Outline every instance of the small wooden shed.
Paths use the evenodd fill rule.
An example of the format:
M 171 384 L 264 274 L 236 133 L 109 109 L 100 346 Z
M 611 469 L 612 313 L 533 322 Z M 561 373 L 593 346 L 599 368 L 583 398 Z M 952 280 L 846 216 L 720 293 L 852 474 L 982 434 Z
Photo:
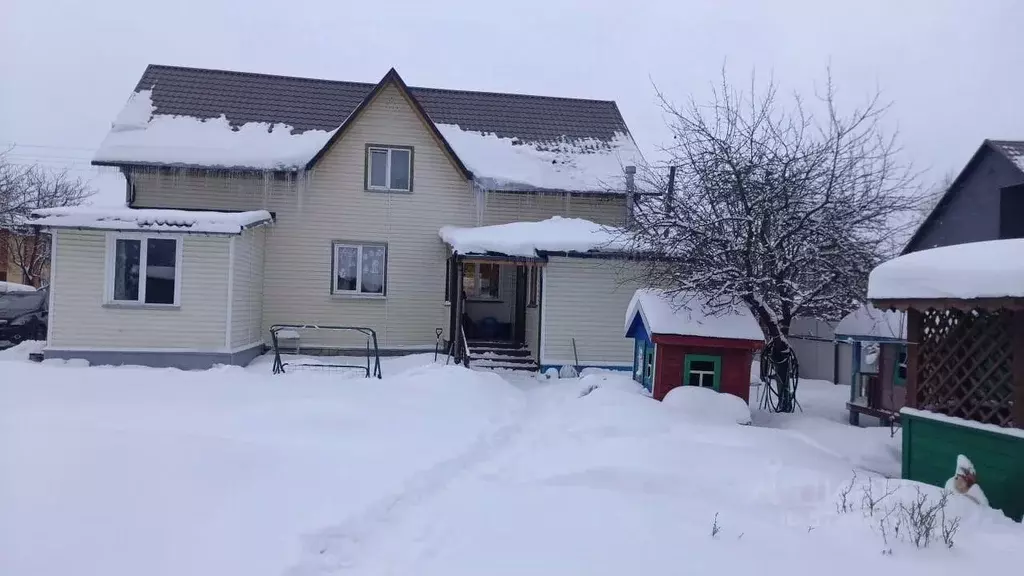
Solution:
M 877 308 L 902 310 L 907 312 L 907 402 L 900 415 L 903 430 L 902 477 L 940 486 L 953 475 L 958 454 L 966 456 L 975 464 L 977 480 L 992 506 L 1020 521 L 1024 513 L 1024 318 L 1024 238 L 957 245 L 911 253 L 882 264 L 870 273 L 869 298 Z
M 687 295 L 669 295 L 660 290 L 642 289 L 636 291 L 626 313 L 625 336 L 634 340 L 633 376 L 659 401 L 672 389 L 684 385 L 700 386 L 731 394 L 748 402 L 753 354 L 763 346 L 762 331 L 753 316 L 745 308 L 731 308 L 724 312 L 712 313 L 701 298 Z
M 906 398 L 907 359 L 906 340 L 906 313 L 892 310 L 882 311 L 869 304 L 864 304 L 844 317 L 837 326 L 835 332 L 836 341 L 852 344 L 852 371 L 850 399 L 847 404 L 850 424 L 858 426 L 860 414 L 876 417 L 885 425 L 897 420 Z

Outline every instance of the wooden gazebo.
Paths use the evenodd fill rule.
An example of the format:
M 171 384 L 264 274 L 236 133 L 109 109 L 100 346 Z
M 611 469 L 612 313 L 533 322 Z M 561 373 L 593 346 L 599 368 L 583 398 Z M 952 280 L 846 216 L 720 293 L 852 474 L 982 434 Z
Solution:
M 1005 240 L 944 247 L 905 255 L 885 263 L 872 271 L 868 296 L 877 308 L 907 311 L 907 360 L 906 405 L 900 412 L 903 429 L 902 477 L 940 486 L 953 475 L 957 456 L 962 453 L 975 463 L 978 481 L 992 505 L 1018 520 L 1024 515 L 1024 302 L 1024 240 Z

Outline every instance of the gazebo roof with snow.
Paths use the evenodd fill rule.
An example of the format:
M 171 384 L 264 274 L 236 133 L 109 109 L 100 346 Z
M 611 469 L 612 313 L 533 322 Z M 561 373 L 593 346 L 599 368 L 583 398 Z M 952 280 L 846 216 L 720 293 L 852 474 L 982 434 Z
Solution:
M 877 307 L 902 309 L 913 308 L 925 309 L 938 303 L 949 305 L 958 302 L 957 307 L 1020 307 L 1024 305 L 1024 239 L 1007 239 L 946 246 L 907 254 L 888 261 L 876 267 L 869 276 L 868 297 Z
M 869 304 L 863 304 L 857 309 L 849 313 L 840 321 L 835 330 L 835 336 L 836 340 L 875 342 L 905 342 L 907 332 L 905 312 L 890 310 L 883 311 Z
M 763 332 L 751 313 L 745 308 L 737 306 L 716 312 L 704 299 L 692 294 L 671 295 L 659 289 L 640 289 L 635 292 L 626 311 L 624 330 L 626 337 L 635 337 L 641 328 L 647 336 L 675 336 L 705 338 L 763 343 Z

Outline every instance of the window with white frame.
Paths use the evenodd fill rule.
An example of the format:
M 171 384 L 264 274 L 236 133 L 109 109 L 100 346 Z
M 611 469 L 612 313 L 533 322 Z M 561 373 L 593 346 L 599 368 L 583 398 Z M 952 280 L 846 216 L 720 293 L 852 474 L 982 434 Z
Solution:
M 368 145 L 367 150 L 366 165 L 367 189 L 389 191 L 412 191 L 412 163 L 413 149 L 408 147 L 397 147 Z
M 333 245 L 333 269 L 332 292 L 338 294 L 384 295 L 386 282 L 386 264 L 387 248 L 384 244 L 336 242 Z
M 180 284 L 181 238 L 152 237 L 129 235 L 116 235 L 111 237 L 109 263 L 107 272 L 108 286 L 108 301 L 114 303 L 166 305 L 179 305 Z
M 500 300 L 500 265 L 489 263 L 465 263 L 463 271 L 463 290 L 468 300 Z

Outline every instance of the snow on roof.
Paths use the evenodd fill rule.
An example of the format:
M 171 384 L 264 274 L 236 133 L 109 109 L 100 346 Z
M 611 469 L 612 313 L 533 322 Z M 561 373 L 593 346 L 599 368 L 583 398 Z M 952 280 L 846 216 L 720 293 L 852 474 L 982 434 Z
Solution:
M 1020 259 L 1024 251 L 1024 238 L 971 243 L 937 248 L 906 254 L 877 266 L 869 276 L 868 298 L 873 299 L 960 299 L 1014 297 L 1024 297 L 1024 260 Z
M 555 216 L 549 219 L 537 222 L 519 222 L 497 225 L 469 228 L 445 226 L 438 231 L 441 239 L 460 254 L 477 254 L 496 253 L 510 256 L 537 257 L 539 252 L 578 252 L 622 250 L 625 246 L 617 229 L 603 226 L 587 220 Z
M 294 170 L 304 166 L 326 143 L 335 131 L 311 130 L 295 134 L 292 127 L 281 123 L 251 122 L 233 127 L 224 115 L 215 118 L 201 119 L 196 117 L 155 114 L 152 99 L 152 90 L 143 90 L 133 94 L 114 122 L 111 129 L 92 160 L 96 163 L 131 163 L 281 170 Z
M 635 292 L 627 309 L 624 330 L 628 332 L 637 314 L 641 316 L 643 323 L 650 334 L 657 334 L 750 340 L 763 341 L 763 333 L 754 317 L 746 308 L 736 307 L 727 312 L 715 314 L 709 309 L 704 299 L 692 294 L 670 295 L 659 289 L 640 289 Z
M 905 340 L 907 332 L 905 313 L 900 311 L 882 311 L 869 304 L 864 304 L 856 310 L 846 315 L 836 327 L 835 334 L 837 338 L 885 338 Z
M 232 124 L 224 114 L 211 118 L 156 113 L 151 89 L 133 93 L 117 117 L 94 157 L 93 162 L 115 164 L 128 163 L 270 170 L 301 170 L 328 142 L 341 124 L 330 129 L 308 129 L 300 132 L 288 124 L 252 121 Z M 513 191 L 546 190 L 580 192 L 625 192 L 623 166 L 637 164 L 642 158 L 633 139 L 626 132 L 615 132 L 611 139 L 562 137 L 558 140 L 528 142 L 520 139 L 464 129 L 457 124 L 435 124 L 457 156 L 473 173 L 478 184 L 486 189 Z
M 33 286 L 17 283 L 4 281 L 0 281 L 0 293 L 9 292 L 33 292 L 37 290 Z
M 78 228 L 129 231 L 159 231 L 200 233 L 239 234 L 244 228 L 271 221 L 272 215 L 264 210 L 240 212 L 189 211 L 181 210 L 78 207 L 41 209 L 33 211 L 31 224 L 54 228 Z
M 608 141 L 593 139 L 564 139 L 548 142 L 526 142 L 516 138 L 499 137 L 495 134 L 464 130 L 460 126 L 451 124 L 437 124 L 438 129 L 458 156 L 474 175 L 478 184 L 486 189 L 510 191 L 549 190 L 583 192 L 625 192 L 623 167 L 638 164 L 641 155 L 632 138 L 621 131 Z

